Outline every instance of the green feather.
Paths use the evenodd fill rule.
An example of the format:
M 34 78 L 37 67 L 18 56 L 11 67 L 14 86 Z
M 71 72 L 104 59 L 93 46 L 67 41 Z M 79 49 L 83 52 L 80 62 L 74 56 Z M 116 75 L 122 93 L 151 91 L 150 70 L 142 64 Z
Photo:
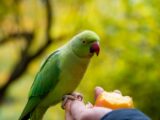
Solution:
M 34 83 L 32 85 L 29 95 L 29 97 L 36 96 L 40 96 L 44 97 L 57 83 L 58 82 L 59 70 L 60 72 L 59 68 L 58 63 L 59 65 L 58 56 L 58 51 L 57 51 L 53 53 L 48 57 L 48 59 L 46 61 L 42 66 L 34 81 Z
M 47 95 L 50 90 L 54 88 L 54 87 L 58 81 L 59 70 L 58 65 L 58 50 L 50 55 L 42 66 L 40 70 L 35 78 L 35 79 L 32 85 L 29 95 L 29 99 L 19 119 L 20 120 L 27 120 L 30 116 L 30 115 L 41 101 L 43 97 Z M 50 76 L 54 76 L 54 80 L 52 77 Z
M 29 119 L 30 115 L 37 105 L 37 103 L 38 103 L 42 100 L 38 97 L 33 97 L 29 99 L 19 119 L 20 120 L 28 120 Z

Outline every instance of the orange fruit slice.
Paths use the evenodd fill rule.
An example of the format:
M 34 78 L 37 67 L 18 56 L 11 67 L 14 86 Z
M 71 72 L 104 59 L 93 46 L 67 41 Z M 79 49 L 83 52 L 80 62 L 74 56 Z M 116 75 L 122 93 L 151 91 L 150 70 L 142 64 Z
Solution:
M 101 93 L 97 98 L 95 102 L 95 106 L 104 107 L 110 108 L 113 109 L 128 108 L 132 108 L 134 107 L 133 102 L 131 97 L 127 96 L 122 96 L 122 95 L 121 93 L 113 92 L 107 92 L 105 91 Z

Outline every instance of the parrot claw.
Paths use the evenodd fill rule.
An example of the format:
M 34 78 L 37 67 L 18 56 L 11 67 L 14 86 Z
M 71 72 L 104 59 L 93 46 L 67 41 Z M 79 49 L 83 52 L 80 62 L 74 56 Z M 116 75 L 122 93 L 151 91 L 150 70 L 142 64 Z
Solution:
M 65 106 L 68 100 L 73 100 L 71 101 L 76 100 L 82 101 L 83 99 L 83 98 L 82 94 L 75 92 L 74 93 L 66 95 L 65 94 L 62 98 L 62 106 L 61 104 L 62 109 L 65 109 Z
M 76 100 L 82 101 L 83 99 L 83 95 L 81 93 L 75 92 L 71 94 L 73 95 L 71 96 L 74 96 Z

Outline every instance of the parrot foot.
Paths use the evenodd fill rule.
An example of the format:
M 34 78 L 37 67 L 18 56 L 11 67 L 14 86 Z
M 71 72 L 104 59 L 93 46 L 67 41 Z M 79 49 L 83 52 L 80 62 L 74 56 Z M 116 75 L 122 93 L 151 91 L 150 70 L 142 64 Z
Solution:
M 73 100 L 71 101 L 76 100 L 82 101 L 83 99 L 83 95 L 80 93 L 74 92 L 74 93 L 66 95 L 65 94 L 62 98 L 62 106 L 61 104 L 62 109 L 65 109 L 65 106 L 68 100 Z

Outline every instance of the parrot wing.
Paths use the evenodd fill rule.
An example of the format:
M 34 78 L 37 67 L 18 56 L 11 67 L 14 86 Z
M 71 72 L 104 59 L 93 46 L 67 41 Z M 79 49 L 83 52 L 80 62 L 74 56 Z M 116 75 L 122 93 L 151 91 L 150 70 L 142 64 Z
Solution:
M 57 52 L 52 53 L 47 59 L 42 66 L 40 70 L 35 78 L 35 79 L 32 85 L 29 95 L 29 99 L 21 115 L 19 120 L 26 120 L 27 117 L 27 120 L 30 116 L 30 114 L 47 94 L 55 87 L 58 81 L 59 77 L 60 70 L 58 65 L 59 63 L 58 56 L 60 51 L 55 51 Z
M 58 81 L 59 73 L 60 72 L 59 65 L 59 61 L 58 56 L 59 58 L 59 52 L 61 51 L 57 51 L 53 53 L 47 58 L 47 59 L 42 66 L 33 83 L 29 94 L 29 97 L 35 96 L 39 96 L 40 98 L 40 96 L 44 97 L 50 90 L 54 88 L 54 87 Z

